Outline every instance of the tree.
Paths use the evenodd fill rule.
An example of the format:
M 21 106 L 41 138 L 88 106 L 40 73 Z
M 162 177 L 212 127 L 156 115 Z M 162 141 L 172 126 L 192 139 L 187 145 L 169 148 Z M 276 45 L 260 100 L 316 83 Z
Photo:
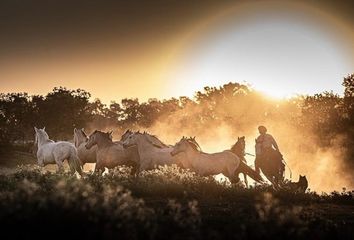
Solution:
M 352 126 L 353 126 L 354 122 L 354 74 L 351 74 L 344 78 L 342 85 L 345 87 L 344 92 L 344 105 L 347 122 L 347 125 Z
M 73 128 L 78 127 L 84 127 L 87 123 L 91 121 L 91 114 L 89 106 L 89 101 L 90 93 L 87 92 L 81 89 L 73 90 L 69 90 L 63 87 L 54 88 L 53 91 L 47 94 L 44 99 L 37 98 L 36 100 L 38 109 L 37 109 L 40 122 L 37 122 L 38 125 L 46 126 L 50 136 L 56 139 L 71 139 L 72 137 Z
M 30 126 L 29 118 L 31 120 L 31 109 L 29 103 L 30 99 L 27 93 L 11 93 L 7 94 L 1 94 L 0 97 L 0 131 L 0 137 L 2 142 L 12 142 L 16 140 L 25 140 L 27 130 Z

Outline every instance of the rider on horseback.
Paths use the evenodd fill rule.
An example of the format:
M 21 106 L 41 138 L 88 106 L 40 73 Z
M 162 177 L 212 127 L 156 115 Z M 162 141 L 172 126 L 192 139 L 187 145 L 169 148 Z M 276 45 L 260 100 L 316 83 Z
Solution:
M 280 167 L 278 169 L 280 177 L 284 177 L 283 176 L 285 170 L 285 166 L 282 160 L 283 160 L 282 154 L 280 153 L 278 145 L 272 135 L 268 134 L 265 126 L 259 126 L 258 129 L 260 134 L 255 141 L 256 141 L 256 145 L 255 146 L 256 150 L 255 169 L 259 174 L 260 170 L 260 163 L 262 162 L 266 164 L 270 164 L 272 162 L 270 161 L 275 161 L 279 164 L 276 165 Z

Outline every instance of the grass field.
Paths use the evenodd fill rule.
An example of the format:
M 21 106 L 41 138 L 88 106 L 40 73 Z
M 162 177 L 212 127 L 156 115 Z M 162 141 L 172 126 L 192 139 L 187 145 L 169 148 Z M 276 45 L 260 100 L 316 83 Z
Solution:
M 14 237 L 29 238 L 48 235 L 61 238 L 74 237 L 80 239 L 94 239 L 98 238 L 113 239 L 235 239 L 283 239 L 287 238 L 308 239 L 354 239 L 354 206 L 353 191 L 345 190 L 328 194 L 320 194 L 313 192 L 299 194 L 283 191 L 274 192 L 269 186 L 258 186 L 247 189 L 241 186 L 232 186 L 218 182 L 212 177 L 204 178 L 176 167 L 162 167 L 153 171 L 145 172 L 138 178 L 130 176 L 129 169 L 123 168 L 113 170 L 103 176 L 93 175 L 89 173 L 82 177 L 38 168 L 34 164 L 34 157 L 21 153 L 14 153 L 9 157 L 14 159 L 2 163 L 0 178 L 0 219 L 3 233 L 10 233 Z M 21 231 L 10 230 L 14 226 L 19 226 Z M 15 166 L 20 162 L 28 164 L 23 166 Z

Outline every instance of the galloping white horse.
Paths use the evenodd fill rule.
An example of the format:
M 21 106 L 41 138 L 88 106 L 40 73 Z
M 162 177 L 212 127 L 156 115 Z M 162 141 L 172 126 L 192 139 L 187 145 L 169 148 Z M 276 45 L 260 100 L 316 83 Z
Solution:
M 63 171 L 64 167 L 63 166 L 63 161 L 67 159 L 72 173 L 76 171 L 81 175 L 82 171 L 77 151 L 73 143 L 62 141 L 55 142 L 52 140 L 50 140 L 48 135 L 45 131 L 45 128 L 41 129 L 34 127 L 35 131 L 35 141 L 38 145 L 37 156 L 39 166 L 44 166 L 48 164 L 57 164 L 59 171 Z
M 96 161 L 95 171 L 102 170 L 106 167 L 109 168 L 113 168 L 120 165 L 125 165 L 133 167 L 132 173 L 135 174 L 137 167 L 139 163 L 139 155 L 136 147 L 132 147 L 128 149 L 123 148 L 122 142 L 113 142 L 112 140 L 111 133 L 106 133 L 95 130 L 90 136 L 88 140 L 85 145 L 86 149 L 90 149 L 97 144 L 96 158 L 97 162 Z
M 178 154 L 183 152 L 185 153 L 185 157 L 179 159 L 183 167 L 190 169 L 198 174 L 202 176 L 216 175 L 221 173 L 228 177 L 231 182 L 236 182 L 234 181 L 238 179 L 235 173 L 240 164 L 240 159 L 236 155 L 229 151 L 226 151 L 210 154 L 202 152 L 199 145 L 195 140 L 195 138 L 187 138 L 183 137 L 175 146 L 171 154 L 174 156 Z
M 168 146 L 163 143 L 156 137 L 145 132 L 144 133 L 137 132 L 131 133 L 123 143 L 123 145 L 125 148 L 137 145 L 140 159 L 140 164 L 139 171 L 148 170 L 152 169 L 159 165 L 171 165 L 177 163 L 177 157 L 172 157 L 171 153 L 174 147 Z
M 84 133 L 84 129 L 76 129 L 75 127 L 74 132 L 74 142 L 75 146 L 77 149 L 79 158 L 82 165 L 83 165 L 86 163 L 96 163 L 96 156 L 97 146 L 92 147 L 91 149 L 87 149 L 85 146 L 85 145 L 88 140 L 88 138 L 85 132 Z

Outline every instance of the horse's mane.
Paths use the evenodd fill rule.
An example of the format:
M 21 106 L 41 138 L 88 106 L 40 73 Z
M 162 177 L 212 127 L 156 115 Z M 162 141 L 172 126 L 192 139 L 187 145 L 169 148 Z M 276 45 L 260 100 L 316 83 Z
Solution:
M 132 130 L 128 129 L 121 135 L 121 137 L 120 141 L 123 141 L 123 136 L 127 135 L 125 134 L 130 134 L 134 133 Z
M 239 140 L 234 144 L 232 145 L 230 150 L 233 152 L 236 152 L 240 147 L 241 145 L 239 144 L 243 143 L 240 141 L 244 141 L 245 137 L 244 136 L 237 139 Z M 240 149 L 240 150 L 244 151 L 244 149 Z
M 75 127 L 74 132 L 74 138 L 73 140 L 76 147 L 80 146 L 79 145 L 79 138 L 82 139 L 82 138 L 85 139 L 86 142 L 88 139 L 88 137 L 83 128 L 79 129 L 76 129 Z
M 194 138 L 191 137 L 186 139 L 190 146 L 195 150 L 199 152 L 203 153 L 201 148 L 199 144 L 198 144 Z
M 38 129 L 38 137 L 43 138 L 42 140 L 41 138 L 42 141 L 47 142 L 55 142 L 49 138 L 49 136 L 46 131 L 42 129 Z
M 50 140 L 49 135 L 48 136 L 47 132 L 44 132 L 46 131 L 42 129 L 38 129 L 40 130 L 38 131 L 40 135 L 39 136 L 46 138 L 42 140 L 44 140 L 48 141 L 48 140 L 53 141 L 51 140 Z
M 106 133 L 99 130 L 95 130 L 91 135 L 97 134 L 97 133 L 101 136 L 105 138 L 105 139 L 111 141 L 109 142 L 113 142 L 109 135 L 109 133 Z
M 139 132 L 135 132 L 143 135 L 145 136 L 147 141 L 154 146 L 160 148 L 167 148 L 168 146 L 162 142 L 162 141 L 158 139 L 156 135 L 153 135 L 145 131 L 142 133 L 141 133 L 138 131 Z
M 82 133 L 85 138 L 89 138 L 88 137 L 84 130 L 83 129 L 79 129 Z

